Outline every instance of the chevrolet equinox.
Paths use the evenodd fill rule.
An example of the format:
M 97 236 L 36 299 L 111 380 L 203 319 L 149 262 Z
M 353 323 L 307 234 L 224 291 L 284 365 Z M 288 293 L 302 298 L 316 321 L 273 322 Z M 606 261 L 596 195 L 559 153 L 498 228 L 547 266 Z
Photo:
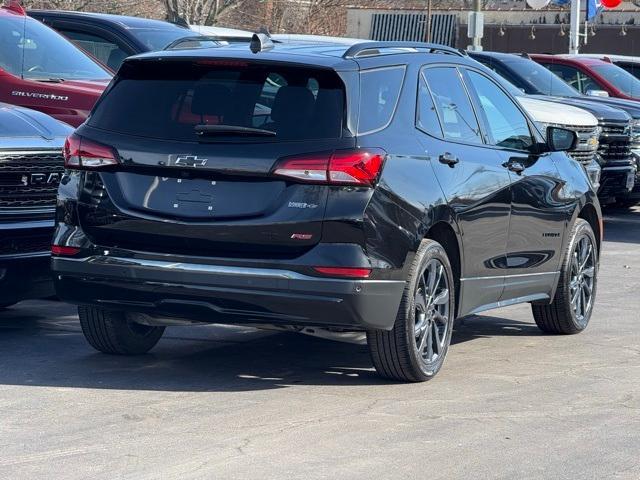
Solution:
M 349 45 L 326 42 L 272 43 L 267 35 L 256 34 L 250 44 L 149 53 L 127 59 L 84 125 L 68 138 L 65 148 L 66 171 L 59 190 L 52 263 L 59 297 L 78 306 L 81 325 L 88 342 L 100 352 L 128 355 L 146 353 L 158 342 L 168 324 L 217 323 L 366 332 L 373 363 L 381 376 L 403 381 L 424 381 L 434 376 L 444 363 L 456 318 L 511 304 L 530 302 L 536 323 L 545 333 L 577 334 L 587 326 L 594 306 L 602 231 L 600 206 L 582 165 L 564 153 L 576 146 L 575 132 L 550 126 L 543 134 L 488 69 L 454 49 L 430 44 L 360 42 Z

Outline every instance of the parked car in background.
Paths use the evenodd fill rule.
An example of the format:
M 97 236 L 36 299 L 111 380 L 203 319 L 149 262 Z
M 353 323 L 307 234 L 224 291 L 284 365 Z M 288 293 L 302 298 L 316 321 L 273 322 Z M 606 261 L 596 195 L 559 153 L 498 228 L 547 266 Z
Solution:
M 66 174 L 60 188 L 52 264 L 61 299 L 79 305 L 79 319 L 88 342 L 101 352 L 126 355 L 146 353 L 159 341 L 166 325 L 202 323 L 251 324 L 366 332 L 373 362 L 380 375 L 409 382 L 432 378 L 444 364 L 455 318 L 506 305 L 530 301 L 538 327 L 549 333 L 578 333 L 586 328 L 594 306 L 602 231 L 599 201 L 583 168 L 566 154 L 577 142 L 574 131 L 550 126 L 543 135 L 517 101 L 500 84 L 493 73 L 452 48 L 427 44 L 362 42 L 351 45 L 291 43 L 273 45 L 266 36 L 257 35 L 250 45 L 145 54 L 127 59 L 91 117 L 68 139 L 65 149 Z M 259 106 L 269 103 L 272 89 L 277 90 L 267 116 Z
M 609 62 L 594 58 L 570 55 L 555 55 L 531 54 L 530 58 L 549 69 L 581 93 L 594 96 L 608 96 L 632 100 L 640 100 L 640 80 L 625 70 Z
M 618 203 L 627 206 L 637 203 L 640 199 L 640 179 L 638 167 L 640 156 L 640 103 L 621 99 L 586 96 L 571 87 L 545 67 L 531 60 L 528 55 L 521 55 L 492 52 L 469 52 L 470 56 L 491 69 L 526 94 L 535 98 L 541 98 L 561 104 L 574 106 L 588 111 L 598 119 L 600 128 L 598 159 L 602 167 L 602 177 L 599 195 L 602 204 Z M 632 117 L 630 126 L 628 117 Z
M 53 230 L 57 187 L 62 176 L 64 168 L 62 149 L 65 139 L 74 130 L 68 125 L 39 112 L 6 104 L 0 104 L 0 309 L 25 299 L 49 297 L 55 293 L 50 272 L 50 253 Z
M 608 62 L 612 63 L 622 68 L 627 71 L 635 77 L 640 79 L 640 57 L 634 56 L 615 55 L 605 54 L 579 54 L 579 56 L 599 59 Z
M 0 102 L 8 103 L 38 110 L 73 126 L 77 126 L 83 122 L 112 77 L 112 73 L 56 32 L 37 21 L 28 17 L 19 5 L 12 3 L 10 7 L 0 7 Z
M 116 72 L 126 57 L 150 51 L 162 50 L 182 39 L 195 36 L 194 32 L 187 28 L 168 22 L 137 17 L 96 13 L 53 10 L 30 10 L 27 14 L 59 32 Z

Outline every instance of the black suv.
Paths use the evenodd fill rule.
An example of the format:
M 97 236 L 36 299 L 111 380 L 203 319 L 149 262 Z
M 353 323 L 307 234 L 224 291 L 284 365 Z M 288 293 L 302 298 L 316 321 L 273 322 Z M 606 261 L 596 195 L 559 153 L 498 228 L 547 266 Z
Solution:
M 147 54 L 127 59 L 88 121 L 69 139 L 64 151 L 68 170 L 60 186 L 52 264 L 60 298 L 79 305 L 80 322 L 88 342 L 103 353 L 140 354 L 154 347 L 167 325 L 198 322 L 323 328 L 340 331 L 366 331 L 374 365 L 384 377 L 421 382 L 435 375 L 444 363 L 455 318 L 510 304 L 531 302 L 536 323 L 547 333 L 576 333 L 586 328 L 593 308 L 602 231 L 599 202 L 581 165 L 562 152 L 575 146 L 575 132 L 550 126 L 546 142 L 526 114 L 487 69 L 452 48 L 420 43 L 273 44 L 258 34 L 249 45 Z
M 54 214 L 57 188 L 64 171 L 64 163 L 62 150 L 66 137 L 73 131 L 71 127 L 40 112 L 0 103 L 0 309 L 26 299 L 47 297 L 54 295 L 54 288 L 49 269 L 51 242 L 54 224 Z

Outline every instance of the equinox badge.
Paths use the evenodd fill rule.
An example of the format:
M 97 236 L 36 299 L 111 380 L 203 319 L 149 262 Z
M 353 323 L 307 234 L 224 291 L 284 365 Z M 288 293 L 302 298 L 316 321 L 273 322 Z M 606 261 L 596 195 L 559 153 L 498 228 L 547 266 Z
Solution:
M 181 155 L 169 155 L 169 165 L 175 166 L 194 167 L 192 168 L 202 167 L 206 165 L 208 159 L 199 157 L 196 155 L 179 154 Z

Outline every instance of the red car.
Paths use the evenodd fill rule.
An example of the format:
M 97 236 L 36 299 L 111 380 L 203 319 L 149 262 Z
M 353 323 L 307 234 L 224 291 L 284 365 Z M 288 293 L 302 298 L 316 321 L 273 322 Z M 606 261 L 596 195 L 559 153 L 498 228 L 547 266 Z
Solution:
M 111 72 L 59 34 L 36 20 L 28 17 L 18 2 L 10 2 L 8 6 L 0 8 L 0 102 L 11 104 L 38 110 L 75 127 L 83 123 L 93 106 L 108 84 L 112 76 Z
M 601 59 L 589 58 L 581 56 L 531 54 L 530 58 L 546 67 L 576 89 L 585 94 L 605 96 L 634 100 L 640 100 L 640 80 L 622 68 L 610 62 Z

